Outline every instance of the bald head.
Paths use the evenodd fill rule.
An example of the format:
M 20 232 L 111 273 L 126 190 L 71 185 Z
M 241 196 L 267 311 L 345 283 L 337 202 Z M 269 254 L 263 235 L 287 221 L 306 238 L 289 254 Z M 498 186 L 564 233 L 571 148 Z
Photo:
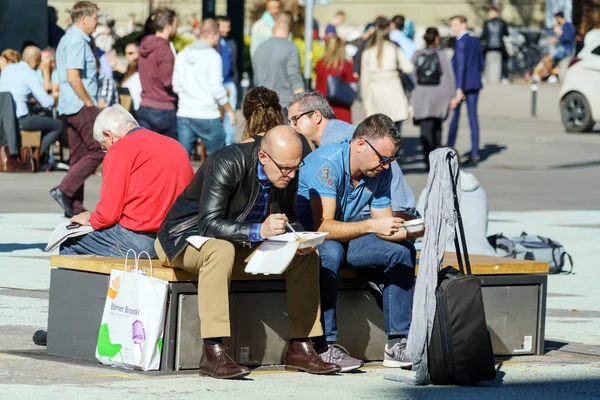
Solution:
M 211 19 L 205 19 L 202 23 L 200 27 L 200 38 L 206 38 L 211 36 L 217 33 L 219 33 L 219 29 L 218 24 L 215 20 Z
M 292 13 L 285 11 L 277 13 L 274 17 L 274 21 L 273 30 L 275 36 L 279 36 L 283 35 L 287 37 L 292 29 Z
M 298 134 L 290 127 L 286 125 L 280 125 L 268 131 L 261 140 L 260 149 L 258 156 L 266 174 L 272 184 L 276 187 L 281 189 L 286 187 L 296 175 L 302 160 L 302 143 Z
M 200 28 L 200 41 L 204 42 L 208 44 L 213 47 L 217 47 L 220 37 L 220 35 L 218 23 L 213 19 L 206 19 L 202 21 Z
M 37 68 L 41 60 L 41 51 L 38 47 L 34 46 L 28 46 L 23 50 L 22 57 L 22 61 L 26 62 L 30 66 L 34 69 L 38 69 Z
M 294 155 L 297 153 L 301 154 L 302 150 L 302 143 L 297 132 L 287 125 L 280 125 L 268 130 L 261 141 L 261 150 L 271 154 L 290 154 Z

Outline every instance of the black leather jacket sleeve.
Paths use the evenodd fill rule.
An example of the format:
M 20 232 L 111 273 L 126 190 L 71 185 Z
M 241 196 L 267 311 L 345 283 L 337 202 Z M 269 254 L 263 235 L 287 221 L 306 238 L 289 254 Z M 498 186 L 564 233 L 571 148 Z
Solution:
M 204 170 L 203 184 L 199 204 L 199 215 L 198 226 L 199 234 L 203 236 L 227 240 L 233 242 L 249 242 L 249 239 L 252 223 L 239 222 L 227 219 L 227 213 L 230 199 L 238 180 L 244 176 L 238 163 L 226 158 L 219 158 L 216 163 L 209 159 L 213 164 Z M 248 199 L 249 202 L 253 202 L 253 199 Z M 243 218 L 238 218 L 238 220 L 243 220 Z

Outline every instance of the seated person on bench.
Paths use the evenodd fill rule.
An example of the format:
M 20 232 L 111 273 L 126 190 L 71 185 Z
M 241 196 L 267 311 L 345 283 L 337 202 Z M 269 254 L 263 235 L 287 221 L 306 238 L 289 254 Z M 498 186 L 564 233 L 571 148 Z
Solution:
M 398 157 L 401 136 L 390 118 L 382 114 L 373 114 L 358 125 L 350 141 L 331 144 L 317 149 L 304 159 L 305 166 L 300 170 L 298 196 L 298 214 L 303 225 L 309 230 L 316 230 L 329 233 L 326 241 L 318 247 L 321 263 L 320 284 L 325 336 L 315 341 L 315 347 L 325 361 L 333 360 L 342 367 L 342 373 L 362 367 L 363 361 L 350 356 L 341 346 L 334 344 L 338 337 L 336 317 L 336 305 L 339 282 L 339 272 L 342 267 L 359 268 L 376 267 L 384 272 L 384 285 L 383 296 L 384 324 L 388 342 L 385 346 L 383 365 L 387 367 L 407 367 L 412 364 L 406 352 L 406 341 L 411 321 L 414 268 L 410 250 L 399 242 L 407 239 L 407 232 L 402 226 L 404 220 L 393 216 L 390 197 L 391 174 L 390 166 Z M 370 206 L 371 219 L 359 215 L 365 206 Z
M 316 145 L 322 147 L 332 143 L 340 143 L 351 138 L 356 129 L 355 125 L 336 119 L 334 112 L 324 95 L 316 91 L 305 91 L 298 94 L 293 95 L 288 102 L 288 114 L 290 122 L 290 126 Z M 391 194 L 392 209 L 395 216 L 408 220 L 420 217 L 416 212 L 414 195 L 404 176 L 399 164 L 395 162 L 389 165 L 392 173 Z M 368 205 L 362 212 L 369 215 Z M 414 236 L 422 236 L 422 233 Z
M 92 254 L 104 256 L 124 257 L 130 248 L 137 252 L 146 251 L 155 259 L 154 243 L 158 229 L 172 205 L 191 180 L 193 176 L 193 170 L 188 156 L 184 148 L 175 140 L 140 127 L 134 118 L 121 105 L 114 105 L 103 110 L 96 118 L 93 129 L 93 136 L 107 151 L 103 164 L 103 181 L 100 194 L 100 199 L 94 212 L 84 212 L 73 217 L 70 221 L 82 225 L 91 225 L 95 230 L 87 235 L 69 239 L 61 245 L 60 254 L 70 255 L 79 254 Z
M 262 240 L 285 232 L 285 223 L 289 220 L 296 230 L 303 230 L 296 220 L 297 172 L 301 164 L 302 146 L 299 135 L 288 126 L 278 126 L 268 131 L 260 142 L 238 144 L 226 147 L 207 158 L 190 184 L 178 198 L 161 226 L 155 246 L 163 265 L 179 268 L 198 274 L 198 305 L 203 342 L 203 356 L 200 361 L 200 374 L 222 379 L 243 377 L 251 373 L 247 367 L 236 364 L 228 355 L 221 339 L 230 336 L 228 292 L 232 271 L 244 271 L 244 261 Z M 340 366 L 322 361 L 315 352 L 309 338 L 322 335 L 319 289 L 319 259 L 313 248 L 299 251 L 285 272 L 287 289 L 287 310 L 290 322 L 290 340 L 285 359 L 287 369 L 319 374 L 339 372 Z M 202 245 L 199 250 L 187 244 L 186 239 L 195 235 L 213 238 Z
M 54 119 L 49 116 L 37 114 L 29 111 L 28 99 L 31 95 L 42 108 L 51 108 L 55 102 L 53 97 L 46 92 L 43 85 L 37 77 L 36 71 L 41 61 L 41 52 L 39 48 L 34 46 L 27 46 L 24 50 L 21 62 L 7 66 L 0 77 L 0 92 L 6 91 L 12 94 L 16 107 L 16 113 L 22 131 L 42 131 L 42 141 L 40 147 L 40 155 L 41 165 L 35 166 L 42 170 L 48 168 L 48 159 L 50 146 L 60 138 L 64 128 L 62 121 Z
M 556 36 L 551 37 L 551 40 L 554 44 L 554 50 L 552 54 L 544 54 L 542 60 L 534 70 L 532 78 L 536 81 L 554 76 L 554 80 L 559 73 L 558 66 L 560 61 L 565 58 L 574 55 L 576 30 L 574 25 L 566 20 L 563 12 L 557 12 L 554 16 L 556 23 L 552 28 Z

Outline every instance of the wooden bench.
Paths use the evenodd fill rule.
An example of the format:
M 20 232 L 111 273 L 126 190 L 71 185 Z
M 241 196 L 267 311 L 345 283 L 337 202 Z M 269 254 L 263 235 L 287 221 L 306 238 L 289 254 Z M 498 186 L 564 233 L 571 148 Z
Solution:
M 543 354 L 547 279 L 548 267 L 546 263 L 481 256 L 470 256 L 472 271 L 482 282 L 487 321 L 496 355 Z M 108 277 L 111 269 L 124 269 L 124 259 L 92 256 L 51 256 L 51 273 L 47 349 L 50 354 L 94 360 L 95 346 L 108 286 Z M 242 274 L 232 276 L 230 288 L 230 312 L 232 327 L 232 336 L 226 343 L 236 361 L 250 365 L 281 364 L 285 349 L 288 325 L 285 309 L 285 282 L 281 276 Z M 161 370 L 168 371 L 197 368 L 201 353 L 201 343 L 197 302 L 197 276 L 182 270 L 160 266 L 159 260 L 153 260 L 153 271 L 156 278 L 169 281 L 169 290 Z M 383 314 L 371 293 L 353 271 L 343 270 L 338 306 L 339 343 L 355 356 L 371 361 L 381 360 L 386 339 L 383 328 Z M 457 266 L 456 254 L 447 252 L 443 264 Z M 140 260 L 140 267 L 150 274 L 149 260 Z

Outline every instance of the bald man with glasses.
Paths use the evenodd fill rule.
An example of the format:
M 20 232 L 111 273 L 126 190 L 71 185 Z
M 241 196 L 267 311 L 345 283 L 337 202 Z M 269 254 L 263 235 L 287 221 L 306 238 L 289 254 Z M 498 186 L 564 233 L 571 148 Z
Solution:
M 229 146 L 218 151 L 206 159 L 190 184 L 178 198 L 161 226 L 155 246 L 158 256 L 164 264 L 198 274 L 198 306 L 201 328 L 201 336 L 204 341 L 202 357 L 200 361 L 200 374 L 225 379 L 242 377 L 251 373 L 247 367 L 236 364 L 227 354 L 222 342 L 230 333 L 228 290 L 232 273 L 244 271 L 246 259 L 263 240 L 285 232 L 286 223 L 291 224 L 295 230 L 303 230 L 296 217 L 297 173 L 302 164 L 302 146 L 298 134 L 289 126 L 277 126 L 266 133 L 260 141 Z M 285 359 L 286 369 L 304 371 L 315 374 L 326 374 L 339 372 L 341 368 L 335 364 L 322 361 L 315 351 L 310 338 L 321 336 L 319 285 L 319 259 L 314 248 L 300 250 L 286 271 L 287 311 L 290 322 L 290 340 Z M 195 235 L 213 238 L 197 249 L 187 243 L 186 239 Z
M 350 356 L 344 348 L 336 344 L 338 333 L 336 318 L 336 305 L 339 283 L 339 272 L 342 267 L 359 268 L 376 267 L 384 272 L 383 306 L 385 330 L 389 340 L 384 349 L 384 367 L 411 367 L 411 362 L 406 352 L 406 344 L 411 320 L 414 265 L 409 249 L 399 243 L 407 238 L 407 231 L 402 227 L 404 220 L 393 216 L 390 195 L 392 177 L 390 166 L 398 157 L 401 136 L 392 120 L 383 114 L 373 114 L 359 124 L 350 140 L 324 146 L 314 151 L 304 159 L 305 165 L 300 171 L 297 207 L 301 223 L 306 229 L 329 233 L 326 241 L 318 247 L 321 264 L 320 282 L 324 329 L 324 336 L 314 340 L 315 347 L 323 361 L 337 363 L 345 373 L 363 366 L 363 361 Z M 370 207 L 370 216 L 363 217 L 360 212 L 366 207 Z

